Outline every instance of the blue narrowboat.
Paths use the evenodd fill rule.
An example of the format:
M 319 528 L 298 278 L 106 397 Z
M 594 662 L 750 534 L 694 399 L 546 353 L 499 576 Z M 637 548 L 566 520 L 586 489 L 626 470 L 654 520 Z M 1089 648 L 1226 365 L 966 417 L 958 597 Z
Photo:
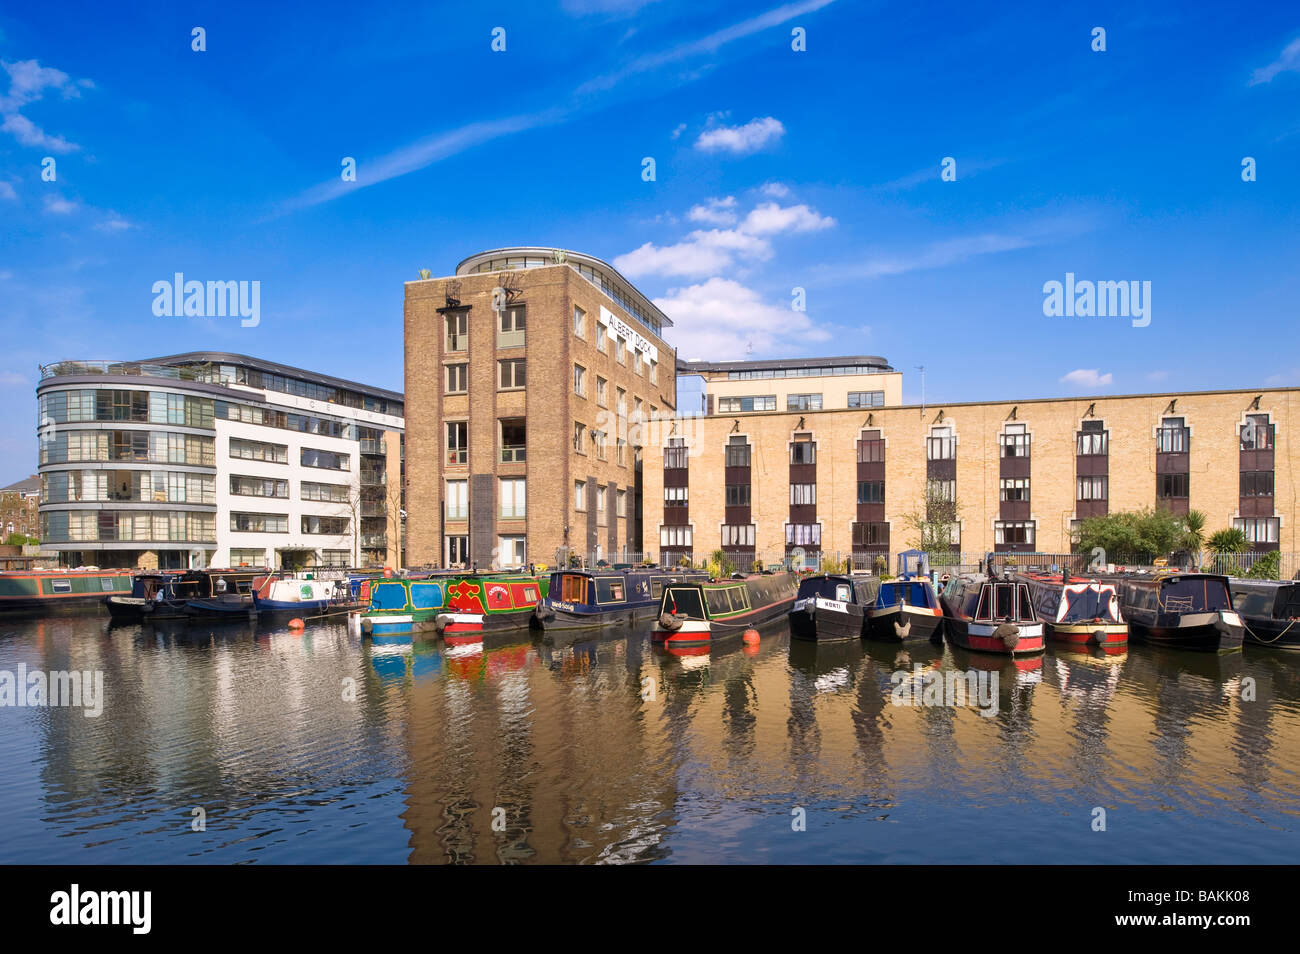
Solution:
M 671 583 L 704 582 L 709 578 L 704 571 L 673 571 L 655 568 L 648 569 L 592 570 L 569 569 L 552 572 L 549 580 L 548 595 L 537 603 L 533 618 L 536 625 L 545 631 L 588 629 L 617 624 L 625 624 L 653 617 L 658 611 L 664 586 Z
M 930 580 L 923 576 L 883 581 L 868 611 L 866 634 L 870 639 L 897 641 L 912 639 L 936 640 L 940 638 L 944 619 L 941 604 Z

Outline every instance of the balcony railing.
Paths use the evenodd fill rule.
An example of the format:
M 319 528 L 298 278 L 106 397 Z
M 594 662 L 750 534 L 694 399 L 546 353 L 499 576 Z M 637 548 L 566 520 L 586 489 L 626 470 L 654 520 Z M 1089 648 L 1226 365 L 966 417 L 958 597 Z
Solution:
M 386 456 L 386 445 L 383 440 L 371 439 L 362 439 L 360 442 L 360 453 L 364 455 L 371 455 Z
M 501 463 L 523 463 L 526 459 L 526 448 L 523 444 L 513 446 L 504 446 L 501 450 Z
M 100 360 L 62 361 L 40 367 L 41 378 L 77 375 L 109 375 L 158 377 L 218 384 L 226 384 L 217 375 L 215 366 L 208 364 L 184 367 L 174 367 L 143 363 Z
M 387 539 L 386 535 L 361 535 L 360 542 L 362 547 L 376 549 L 387 549 Z
M 379 470 L 372 470 L 362 469 L 360 476 L 360 481 L 362 486 L 382 486 L 386 485 L 386 472 Z

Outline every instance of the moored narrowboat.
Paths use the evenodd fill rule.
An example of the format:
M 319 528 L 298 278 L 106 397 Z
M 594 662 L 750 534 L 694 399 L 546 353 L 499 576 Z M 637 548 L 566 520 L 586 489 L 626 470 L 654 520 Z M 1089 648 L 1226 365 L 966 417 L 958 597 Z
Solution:
M 300 617 L 318 617 L 328 615 L 341 615 L 369 604 L 370 581 L 369 577 L 353 576 L 332 580 L 316 579 L 312 573 L 288 576 L 270 575 L 254 579 L 252 585 L 253 603 L 259 615 L 292 615 Z
M 0 571 L 0 613 L 48 614 L 96 610 L 102 605 L 106 596 L 115 593 L 127 594 L 131 591 L 134 570 L 62 569 Z
M 111 594 L 104 600 L 110 615 L 115 621 L 134 622 L 145 620 L 177 619 L 185 616 L 188 599 L 199 592 L 200 578 L 197 572 L 148 571 L 134 576 L 130 594 Z
M 252 591 L 254 580 L 265 575 L 266 570 L 228 569 L 207 569 L 198 572 L 198 592 L 187 597 L 185 615 L 192 617 L 228 617 L 249 616 L 255 614 Z
M 523 575 L 463 576 L 454 575 L 440 578 L 375 580 L 372 585 L 368 608 L 359 616 L 363 635 L 375 637 L 408 636 L 421 632 L 436 632 L 451 644 L 481 641 L 483 632 L 528 628 L 536 603 L 546 594 L 547 580 Z
M 1234 578 L 1230 578 L 1229 587 L 1234 608 L 1243 620 L 1246 643 L 1280 649 L 1300 650 L 1300 582 Z
M 864 636 L 868 608 L 874 599 L 881 581 L 876 577 L 854 577 L 837 574 L 819 574 L 801 579 L 794 602 L 788 614 L 791 634 L 794 638 L 819 641 L 858 639 Z
M 658 609 L 664 586 L 671 583 L 705 581 L 708 575 L 701 571 L 672 571 L 660 569 L 634 570 L 585 570 L 568 569 L 551 572 L 546 595 L 535 607 L 533 623 L 545 631 L 594 628 L 614 624 L 625 624 L 652 617 Z
M 1167 647 L 1217 653 L 1237 651 L 1241 649 L 1245 633 L 1241 618 L 1234 609 L 1227 577 L 1215 574 L 1171 572 L 1155 572 L 1101 578 L 1114 583 L 1119 593 L 1121 610 L 1129 625 L 1130 637 L 1134 640 Z
M 707 647 L 713 640 L 740 634 L 746 629 L 778 617 L 788 609 L 797 596 L 796 578 L 792 573 L 752 575 L 743 579 L 712 583 L 680 583 L 665 585 L 660 602 L 659 613 L 651 632 L 652 641 L 673 648 Z
M 866 635 L 872 639 L 889 641 L 941 639 L 944 615 L 932 583 L 926 576 L 885 581 L 881 583 L 875 599 L 869 608 Z
M 1008 578 L 979 574 L 964 574 L 951 580 L 939 598 L 944 614 L 944 627 L 951 644 L 966 650 L 1015 656 L 1025 656 L 1043 652 L 1045 645 L 1043 624 L 1036 615 L 1027 583 Z
M 1123 615 L 1116 585 L 1110 581 L 1056 574 L 1026 574 L 1017 576 L 1029 586 L 1036 611 L 1042 620 L 1049 640 L 1079 646 L 1092 646 L 1108 651 L 1127 648 L 1129 626 Z

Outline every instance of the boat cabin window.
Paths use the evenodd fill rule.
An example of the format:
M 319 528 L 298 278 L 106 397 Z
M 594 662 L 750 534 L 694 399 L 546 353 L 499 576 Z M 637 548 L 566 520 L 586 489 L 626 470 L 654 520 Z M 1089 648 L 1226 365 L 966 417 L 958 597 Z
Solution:
M 597 602 L 602 603 L 622 602 L 626 601 L 624 582 L 623 578 L 613 577 L 596 579 L 596 588 Z
M 706 618 L 701 597 L 701 592 L 699 588 L 669 587 L 664 593 L 663 609 L 678 614 L 697 619 L 702 619 Z
M 826 599 L 852 602 L 852 587 L 847 582 L 823 577 L 814 577 L 800 582 L 797 598 L 805 598 L 820 597 Z
M 706 590 L 706 599 L 710 615 L 726 614 L 732 611 L 728 590 L 720 588 Z
M 1032 620 L 1034 617 L 1031 598 L 1027 584 L 1018 584 L 1017 591 L 1019 600 L 1018 611 L 1018 618 L 1022 620 Z
M 1233 592 L 1233 598 L 1234 608 L 1243 615 L 1270 618 L 1274 615 L 1275 592 L 1271 587 L 1266 589 L 1237 590 Z
M 562 577 L 561 588 L 561 599 L 565 602 L 581 603 L 585 602 L 585 578 L 578 575 L 567 574 Z
M 980 619 L 991 619 L 991 586 L 986 585 L 981 588 L 978 606 L 975 618 Z
M 1015 618 L 1014 587 L 1009 584 L 997 584 L 995 588 L 995 616 L 1000 619 Z
M 1275 616 L 1280 619 L 1289 619 L 1300 618 L 1300 586 L 1294 585 L 1289 585 L 1280 588 L 1274 611 Z
M 1160 601 L 1164 612 L 1208 612 L 1231 609 L 1231 602 L 1227 589 L 1222 580 L 1208 577 L 1200 578 L 1174 578 L 1164 581 L 1160 594 Z
M 650 585 L 651 589 L 651 597 L 654 599 L 659 599 L 662 594 L 665 579 L 656 577 L 651 579 Z
M 51 582 L 51 591 L 54 593 L 72 593 L 72 585 L 70 581 L 66 580 L 55 580 Z
M 835 586 L 835 599 L 844 602 L 852 602 L 852 597 L 851 588 L 849 584 L 842 584 Z

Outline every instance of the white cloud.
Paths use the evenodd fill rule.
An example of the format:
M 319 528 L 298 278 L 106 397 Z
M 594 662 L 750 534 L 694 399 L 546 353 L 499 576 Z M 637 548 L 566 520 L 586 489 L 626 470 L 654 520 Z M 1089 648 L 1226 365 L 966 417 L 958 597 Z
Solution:
M 10 182 L 4 181 L 0 181 L 0 199 L 11 200 L 17 201 L 18 196 L 13 186 Z
M 94 227 L 98 230 L 106 232 L 112 232 L 128 230 L 136 226 L 115 212 L 110 212 L 108 218 L 96 224 Z
M 673 337 L 680 355 L 715 360 L 740 359 L 751 345 L 755 353 L 787 352 L 813 342 L 829 340 L 830 334 L 815 327 L 806 313 L 763 302 L 757 292 L 731 279 L 713 277 L 704 282 L 670 290 L 667 295 L 653 300 L 657 306 L 672 317 L 675 324 Z
M 675 128 L 671 134 L 671 139 L 677 140 L 686 129 L 687 127 L 687 123 L 681 123 Z
M 790 194 L 790 190 L 788 186 L 779 182 L 770 182 L 765 184 L 761 187 L 760 191 L 765 195 L 777 198 L 782 198 L 786 197 Z
M 0 97 L 0 130 L 9 133 L 22 145 L 62 153 L 74 151 L 80 147 L 60 136 L 47 134 L 19 112 L 23 107 L 42 98 L 47 91 L 57 91 L 65 100 L 79 97 L 82 88 L 94 88 L 90 80 L 73 81 L 63 70 L 40 66 L 36 60 L 14 62 L 0 61 L 0 65 L 10 77 L 8 93 Z
M 1277 60 L 1267 66 L 1254 70 L 1249 85 L 1256 85 L 1270 82 L 1278 75 L 1285 72 L 1300 72 L 1300 38 L 1296 38 L 1285 47 Z
M 737 204 L 735 196 L 727 196 L 722 198 L 710 198 L 702 205 L 693 206 L 688 213 L 688 218 L 692 221 L 715 225 L 734 225 L 738 217 L 736 210 Z
M 787 231 L 794 232 L 816 231 L 834 226 L 836 222 L 833 218 L 819 214 L 804 204 L 794 206 L 782 207 L 773 201 L 758 206 L 747 215 L 740 229 L 754 235 L 768 235 Z
M 584 16 L 596 14 L 619 17 L 625 17 L 636 13 L 639 9 L 656 0 L 562 0 L 562 7 L 567 14 L 574 16 Z
M 773 117 L 766 117 L 761 119 L 756 118 L 741 126 L 722 126 L 702 131 L 695 143 L 695 148 L 709 152 L 725 151 L 737 155 L 745 155 L 756 151 L 777 140 L 784 135 L 785 129 L 782 123 Z
M 46 196 L 44 203 L 46 210 L 52 214 L 63 215 L 69 214 L 76 210 L 77 204 L 60 196 L 52 195 Z
M 1101 374 L 1098 369 L 1076 369 L 1060 378 L 1060 383 L 1067 384 L 1086 389 L 1092 389 L 1108 387 L 1112 384 L 1112 373 Z

